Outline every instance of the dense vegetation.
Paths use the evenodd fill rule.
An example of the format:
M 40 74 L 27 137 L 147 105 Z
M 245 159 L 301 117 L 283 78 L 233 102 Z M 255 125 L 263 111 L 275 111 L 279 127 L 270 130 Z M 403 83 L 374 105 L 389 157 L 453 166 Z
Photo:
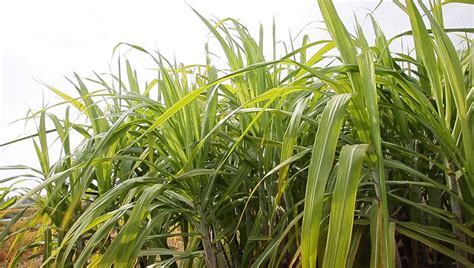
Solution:
M 14 267 L 22 253 L 29 249 L 42 255 L 45 267 L 85 266 L 116 267 L 151 266 L 266 267 L 297 266 L 308 267 L 472 267 L 474 260 L 473 198 L 474 194 L 474 60 L 470 28 L 444 29 L 441 2 L 435 1 L 428 6 L 408 0 L 397 5 L 408 14 L 412 29 L 388 40 L 374 19 L 375 43 L 369 45 L 360 26 L 352 36 L 341 22 L 331 1 L 318 0 L 331 40 L 312 41 L 305 35 L 301 47 L 280 58 L 264 59 L 262 30 L 258 39 L 254 39 L 243 25 L 232 19 L 210 22 L 197 13 L 221 46 L 228 65 L 218 69 L 212 65 L 213 54 L 207 53 L 206 64 L 191 65 L 173 64 L 161 55 L 132 44 L 121 44 L 148 55 L 156 64 L 156 78 L 142 87 L 129 61 L 121 62 L 121 72 L 84 79 L 77 75 L 71 82 L 79 93 L 76 98 L 50 86 L 50 90 L 65 100 L 57 105 L 68 106 L 62 117 L 46 108 L 33 114 L 38 126 L 38 133 L 26 139 L 33 140 L 41 168 L 5 167 L 26 169 L 41 183 L 20 198 L 2 204 L 1 209 L 20 206 L 27 200 L 33 200 L 37 210 L 24 227 L 12 233 L 7 224 L 0 236 L 1 241 L 13 238 L 20 242 L 22 234 L 36 232 L 36 241 L 9 253 L 9 264 Z M 388 45 L 402 37 L 414 40 L 414 52 L 391 51 Z M 54 134 L 62 146 L 60 161 L 51 161 L 48 150 Z M 79 111 L 87 120 L 80 122 L 71 121 L 72 108 Z M 82 141 L 78 147 L 71 146 L 72 135 L 79 135 Z M 460 44 L 451 40 L 454 35 L 464 41 Z M 20 212 L 10 225 L 22 216 Z

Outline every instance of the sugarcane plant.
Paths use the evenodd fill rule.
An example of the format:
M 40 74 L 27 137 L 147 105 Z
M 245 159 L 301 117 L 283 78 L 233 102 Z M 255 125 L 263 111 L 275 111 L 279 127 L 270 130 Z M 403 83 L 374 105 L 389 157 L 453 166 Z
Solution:
M 193 267 L 288 267 L 470 267 L 474 266 L 474 115 L 473 28 L 445 28 L 443 21 L 443 6 L 455 1 L 395 2 L 406 14 L 412 29 L 388 39 L 375 19 L 370 16 L 376 41 L 370 43 L 358 21 L 352 35 L 343 24 L 331 0 L 318 0 L 319 5 L 330 39 L 313 41 L 306 34 L 297 49 L 280 51 L 273 27 L 272 59 L 264 58 L 263 28 L 254 39 L 245 26 L 231 18 L 212 22 L 195 11 L 222 50 L 212 54 L 206 45 L 206 63 L 189 65 L 173 63 L 160 54 L 133 44 L 121 43 L 115 49 L 118 71 L 87 78 L 74 74 L 70 81 L 78 93 L 74 97 L 52 86 L 45 85 L 64 101 L 31 113 L 28 119 L 36 122 L 38 133 L 0 146 L 10 146 L 30 139 L 37 153 L 40 169 L 12 166 L 2 168 L 27 170 L 28 174 L 5 178 L 3 182 L 32 177 L 41 182 L 7 205 L 12 208 L 32 199 L 36 212 L 20 231 L 10 233 L 8 226 L 2 231 L 1 239 L 19 241 L 25 232 L 35 230 L 36 242 L 10 252 L 8 263 L 13 268 L 28 249 L 41 256 L 44 267 L 141 267 L 150 266 Z M 154 64 L 155 78 L 143 85 L 131 63 L 117 51 L 124 47 L 146 54 Z M 414 50 L 390 51 L 401 38 L 413 40 Z M 61 145 L 59 161 L 51 161 L 50 148 L 53 139 Z M 218 53 L 223 56 L 227 66 L 217 68 L 213 63 Z M 65 106 L 63 116 L 51 111 Z M 73 147 L 72 136 L 81 141 Z M 298 47 L 295 41 L 284 48 Z M 72 120 L 72 114 L 79 114 L 78 120 Z

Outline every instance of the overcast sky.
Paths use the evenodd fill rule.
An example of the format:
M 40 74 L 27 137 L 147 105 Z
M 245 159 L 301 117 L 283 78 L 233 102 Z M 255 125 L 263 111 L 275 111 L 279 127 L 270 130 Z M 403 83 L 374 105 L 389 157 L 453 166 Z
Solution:
M 29 107 L 36 111 L 41 108 L 43 103 L 53 103 L 58 100 L 37 81 L 42 81 L 69 92 L 71 87 L 64 78 L 74 71 L 83 76 L 92 76 L 92 71 L 101 72 L 108 72 L 111 61 L 112 48 L 119 42 L 128 42 L 158 50 L 166 56 L 171 57 L 176 56 L 179 62 L 190 63 L 200 63 L 204 61 L 204 44 L 210 39 L 207 29 L 187 4 L 191 5 L 205 16 L 221 18 L 230 17 L 236 18 L 249 27 L 251 32 L 258 33 L 258 24 L 262 23 L 266 30 L 267 36 L 270 36 L 273 16 L 277 26 L 277 38 L 285 40 L 290 32 L 294 35 L 308 23 L 313 22 L 306 29 L 312 41 L 324 37 L 324 33 L 316 28 L 323 26 L 316 0 L 271 0 L 224 0 L 190 0 L 186 2 L 179 0 L 130 1 L 114 0 L 55 1 L 51 0 L 34 1 L 35 0 L 0 1 L 0 144 L 16 137 L 31 133 L 31 129 L 25 129 L 22 123 L 8 124 L 12 121 L 25 115 Z M 392 2 L 388 1 L 382 4 L 374 14 L 388 37 L 409 29 L 408 18 Z M 351 31 L 355 13 L 364 24 L 364 16 L 377 5 L 378 1 L 336 1 L 336 6 L 342 19 Z M 31 141 L 27 141 L 12 147 L 0 148 L 0 165 L 23 163 L 33 165 L 35 161 L 34 152 Z M 449 5 L 445 10 L 447 27 L 464 26 L 473 27 L 474 10 L 472 6 L 460 5 Z M 137 60 L 133 65 L 137 67 L 148 64 Z

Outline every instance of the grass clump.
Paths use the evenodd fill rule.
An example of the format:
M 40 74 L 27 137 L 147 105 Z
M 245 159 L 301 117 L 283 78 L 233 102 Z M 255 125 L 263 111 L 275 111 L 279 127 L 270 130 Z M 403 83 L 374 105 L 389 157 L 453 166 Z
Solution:
M 263 51 L 262 36 L 255 40 L 243 25 L 233 19 L 211 22 L 197 13 L 219 44 L 229 66 L 219 69 L 213 66 L 210 52 L 204 65 L 173 64 L 161 55 L 135 45 L 123 44 L 149 56 L 156 65 L 156 78 L 142 87 L 129 61 L 121 64 L 119 73 L 85 79 L 77 75 L 71 81 L 79 95 L 70 96 L 52 87 L 68 107 L 61 118 L 45 109 L 34 114 L 39 131 L 33 138 L 41 169 L 31 171 L 42 182 L 17 201 L 33 199 L 37 208 L 34 222 L 39 224 L 37 244 L 43 246 L 43 266 L 105 267 L 160 266 L 257 267 L 261 266 L 342 267 L 426 267 L 473 266 L 473 230 L 474 163 L 472 146 L 474 137 L 473 101 L 472 40 L 467 37 L 472 28 L 444 29 L 441 3 L 434 1 L 429 8 L 422 3 L 416 5 L 410 0 L 397 5 L 407 13 L 412 30 L 388 40 L 374 19 L 375 44 L 369 44 L 359 24 L 354 37 L 345 29 L 331 1 L 319 0 L 319 4 L 331 39 L 311 42 L 305 37 L 301 47 L 278 59 L 266 61 Z M 402 36 L 412 36 L 417 56 L 390 51 L 389 44 Z M 52 163 L 48 152 L 50 141 L 49 133 L 55 133 L 62 146 L 60 160 Z M 449 35 L 452 31 L 465 35 L 464 46 L 455 46 Z M 85 123 L 71 121 L 70 109 L 75 109 L 87 119 Z M 78 147 L 71 147 L 71 135 L 79 135 L 82 141 Z M 328 67 L 322 64 L 328 58 L 333 62 Z

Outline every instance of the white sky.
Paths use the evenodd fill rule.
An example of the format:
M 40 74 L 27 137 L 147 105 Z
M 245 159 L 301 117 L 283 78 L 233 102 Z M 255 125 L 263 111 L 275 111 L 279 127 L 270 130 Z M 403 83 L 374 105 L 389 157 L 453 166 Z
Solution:
M 43 81 L 58 88 L 71 92 L 71 87 L 63 76 L 70 76 L 74 71 L 83 76 L 92 76 L 92 71 L 101 72 L 108 72 L 111 61 L 112 48 L 119 42 L 129 42 L 148 48 L 159 49 L 161 53 L 170 58 L 176 55 L 178 61 L 186 63 L 204 62 L 204 45 L 209 37 L 206 27 L 185 3 L 180 0 L 129 1 L 117 0 L 84 1 L 28 0 L 0 1 L 0 144 L 13 138 L 32 133 L 31 129 L 25 129 L 22 123 L 8 124 L 12 121 L 26 115 L 28 108 L 36 110 L 42 108 L 43 98 L 45 103 L 54 103 L 58 100 L 43 86 L 34 80 Z M 317 22 L 322 20 L 316 0 L 295 0 L 291 1 L 277 0 L 207 0 L 188 0 L 187 3 L 209 18 L 213 16 L 220 18 L 231 17 L 239 19 L 254 33 L 258 33 L 258 26 L 260 22 L 264 25 L 268 38 L 271 34 L 272 17 L 275 17 L 277 28 L 277 39 L 286 40 L 290 31 L 295 36 L 308 22 Z M 394 4 L 389 1 L 384 3 L 374 14 L 385 33 L 389 37 L 409 29 L 408 19 Z M 0 149 L 0 166 L 23 163 L 36 166 L 34 152 L 31 141 L 26 141 L 16 145 Z M 355 13 L 362 23 L 368 11 L 376 6 L 378 1 L 336 1 L 336 6 L 343 21 L 348 25 L 352 25 Z M 448 27 L 460 26 L 473 27 L 474 7 L 456 4 L 445 7 L 446 23 Z M 322 23 L 312 23 L 307 30 L 312 41 L 325 36 L 315 27 L 321 27 Z M 137 67 L 142 64 L 146 67 L 146 62 L 136 61 L 132 64 Z M 0 172 L 0 179 L 5 173 Z

